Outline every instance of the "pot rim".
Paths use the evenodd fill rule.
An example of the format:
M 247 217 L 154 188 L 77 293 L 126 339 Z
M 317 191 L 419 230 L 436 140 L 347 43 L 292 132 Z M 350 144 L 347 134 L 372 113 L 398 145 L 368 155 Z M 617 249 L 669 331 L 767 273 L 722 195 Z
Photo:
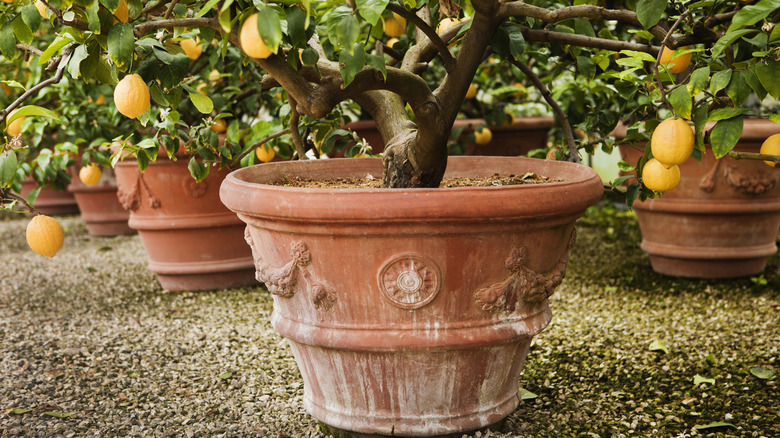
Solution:
M 566 215 L 583 210 L 601 199 L 604 184 L 594 170 L 586 166 L 573 163 L 521 157 L 449 156 L 447 176 L 468 174 L 472 176 L 488 176 L 497 173 L 522 174 L 533 169 L 538 173 L 561 181 L 538 184 L 486 187 L 420 188 L 407 189 L 397 188 L 306 188 L 277 186 L 266 183 L 283 175 L 297 174 L 316 178 L 336 172 L 341 176 L 364 176 L 368 173 L 381 179 L 382 163 L 380 158 L 354 158 L 265 163 L 236 170 L 230 173 L 222 184 L 220 194 L 223 203 L 236 213 L 271 218 L 319 219 L 340 222 L 356 219 L 372 222 L 384 222 L 398 220 L 498 220 Z

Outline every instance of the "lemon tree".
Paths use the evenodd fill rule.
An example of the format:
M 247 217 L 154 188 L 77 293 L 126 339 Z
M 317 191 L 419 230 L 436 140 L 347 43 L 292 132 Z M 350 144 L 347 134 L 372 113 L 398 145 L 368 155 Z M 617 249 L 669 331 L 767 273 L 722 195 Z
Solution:
M 562 123 L 555 135 L 567 141 L 569 160 L 579 161 L 581 152 L 615 145 L 605 137 L 621 119 L 629 125 L 629 139 L 648 138 L 660 121 L 673 117 L 688 120 L 695 137 L 693 157 L 704 152 L 724 156 L 738 140 L 744 116 L 778 116 L 753 113 L 742 105 L 751 96 L 780 98 L 777 17 L 778 1 L 732 2 L 694 2 L 639 0 L 618 8 L 553 0 L 546 3 L 486 0 L 463 3 L 453 2 L 390 1 L 320 2 L 223 1 L 149 2 L 138 0 L 51 0 L 49 18 L 42 17 L 31 1 L 0 5 L 0 54 L 20 69 L 28 59 L 51 67 L 20 87 L 6 82 L 16 98 L 5 104 L 0 120 L 5 125 L 12 109 L 42 102 L 37 92 L 64 77 L 95 86 L 115 86 L 124 78 L 137 74 L 149 89 L 150 107 L 132 122 L 155 133 L 128 146 L 141 165 L 156 157 L 158 142 L 171 154 L 183 144 L 192 154 L 190 170 L 197 179 L 203 178 L 213 163 L 224 166 L 255 163 L 257 144 L 272 144 L 280 158 L 316 157 L 329 148 L 349 146 L 354 140 L 339 128 L 345 115 L 366 114 L 375 120 L 385 140 L 395 139 L 385 156 L 385 186 L 437 186 L 445 168 L 448 143 L 454 120 L 463 113 L 469 86 L 475 82 L 480 90 L 469 102 L 501 109 L 492 113 L 506 120 L 512 116 L 483 96 L 506 95 L 508 108 L 522 97 L 550 107 Z M 498 92 L 492 92 L 476 78 L 502 77 L 489 69 L 510 66 Z M 198 41 L 203 53 L 193 60 L 178 43 L 189 38 Z M 226 132 L 219 134 L 209 128 L 220 118 L 228 120 Z M 674 59 L 691 59 L 683 72 L 675 74 Z M 669 63 L 660 63 L 662 46 L 674 51 Z M 655 195 L 636 185 L 632 197 Z M 627 166 L 641 168 L 649 156 Z M 220 73 L 213 82 L 207 78 L 215 68 Z M 587 135 L 575 138 L 574 128 L 582 129 Z M 706 122 L 715 122 L 705 137 Z M 249 110 L 240 114 L 236 101 Z

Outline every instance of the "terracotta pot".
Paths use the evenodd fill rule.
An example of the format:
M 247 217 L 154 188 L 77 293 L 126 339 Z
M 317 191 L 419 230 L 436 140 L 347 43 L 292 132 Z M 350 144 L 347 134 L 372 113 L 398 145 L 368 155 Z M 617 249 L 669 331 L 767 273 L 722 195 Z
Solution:
M 532 338 L 549 323 L 551 315 L 547 300 L 564 276 L 569 249 L 574 243 L 574 221 L 602 196 L 602 182 L 592 169 L 571 163 L 506 157 L 450 157 L 446 176 L 477 176 L 534 171 L 563 181 L 539 185 L 437 189 L 307 189 L 268 185 L 280 175 L 313 177 L 382 176 L 380 158 L 322 160 L 263 164 L 233 171 L 221 186 L 222 201 L 248 224 L 246 237 L 252 246 L 258 276 L 274 297 L 273 327 L 288 340 L 304 380 L 304 406 L 313 416 L 331 427 L 360 433 L 430 436 L 477 429 L 497 422 L 513 412 L 519 401 L 519 376 Z
M 516 119 L 515 123 L 505 126 L 490 126 L 493 136 L 491 143 L 483 145 L 477 145 L 468 141 L 463 155 L 512 156 L 526 155 L 531 150 L 547 147 L 547 141 L 549 130 L 556 124 L 553 117 L 525 117 Z M 373 153 L 377 154 L 384 151 L 385 144 L 373 120 L 361 120 L 347 124 L 346 127 L 356 132 L 360 138 L 364 138 L 372 147 Z M 476 126 L 484 124 L 484 120 L 478 119 L 460 119 L 455 121 L 454 128 L 461 128 L 469 125 Z
M 726 157 L 716 161 L 711 151 L 707 151 L 700 163 L 691 158 L 680 166 L 681 180 L 679 186 L 658 198 L 634 203 L 642 236 L 641 248 L 648 253 L 654 270 L 665 275 L 700 278 L 729 278 L 756 275 L 764 270 L 769 257 L 777 251 L 776 241 L 780 222 L 780 171 L 756 160 L 736 160 Z M 780 125 L 764 120 L 746 119 L 742 136 L 735 150 L 745 152 L 758 152 L 762 143 L 768 136 L 780 132 Z M 634 166 L 643 152 L 644 144 L 637 147 L 621 146 L 621 156 Z
M 132 234 L 136 231 L 128 226 L 129 212 L 122 207 L 117 197 L 117 187 L 115 173 L 112 168 L 102 168 L 102 175 L 100 180 L 96 185 L 90 186 L 84 184 L 79 180 L 78 173 L 81 166 L 77 165 L 69 169 L 71 174 L 71 183 L 67 190 L 73 194 L 81 212 L 81 218 L 90 234 L 100 236 L 108 236 Z
M 229 171 L 211 169 L 209 176 L 199 184 L 191 177 L 187 165 L 187 159 L 169 160 L 162 153 L 157 161 L 151 162 L 143 174 L 134 160 L 117 162 L 116 175 L 119 188 L 118 195 L 120 202 L 130 213 L 129 226 L 138 231 L 149 257 L 149 269 L 156 274 L 163 288 L 174 291 L 185 290 L 206 290 L 239 287 L 256 284 L 251 250 L 244 240 L 244 225 L 235 214 L 226 208 L 219 200 L 219 186 Z
M 54 215 L 75 215 L 79 214 L 79 208 L 72 193 L 66 191 L 56 190 L 46 187 L 41 190 L 34 204 L 35 209 L 42 214 L 53 216 Z M 27 196 L 37 185 L 32 179 L 26 179 L 21 182 L 21 196 L 26 199 Z

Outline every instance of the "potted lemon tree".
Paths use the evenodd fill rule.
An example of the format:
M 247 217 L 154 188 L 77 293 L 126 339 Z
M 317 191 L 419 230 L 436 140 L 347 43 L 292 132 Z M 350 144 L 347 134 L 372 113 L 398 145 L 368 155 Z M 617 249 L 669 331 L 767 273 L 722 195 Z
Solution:
M 612 131 L 621 116 L 635 115 L 651 132 L 656 124 L 647 119 L 666 116 L 647 92 L 646 79 L 655 75 L 658 94 L 669 96 L 666 111 L 691 108 L 698 136 L 713 111 L 692 87 L 664 82 L 669 65 L 656 60 L 661 47 L 693 47 L 678 52 L 702 52 L 716 67 L 696 75 L 712 82 L 719 72 L 753 68 L 769 95 L 779 93 L 757 73 L 776 69 L 776 38 L 772 38 L 775 1 L 763 0 L 753 5 L 698 2 L 689 9 L 676 2 L 641 0 L 628 9 L 550 2 L 543 7 L 527 2 L 474 1 L 469 4 L 406 1 L 302 2 L 128 2 L 128 15 L 119 14 L 119 2 L 108 0 L 89 3 L 47 2 L 57 24 L 78 32 L 74 47 L 88 46 L 74 73 L 89 80 L 100 80 L 83 67 L 105 59 L 100 39 L 105 37 L 109 71 L 120 77 L 141 76 L 127 102 L 145 104 L 149 97 L 162 109 L 179 100 L 165 97 L 188 90 L 185 77 L 172 76 L 166 60 L 180 52 L 173 42 L 186 29 L 197 29 L 200 42 L 217 41 L 223 55 L 232 48 L 242 52 L 247 69 L 258 69 L 253 81 L 261 90 L 283 89 L 273 115 L 287 126 L 295 160 L 248 166 L 232 172 L 221 185 L 221 200 L 246 223 L 245 238 L 253 252 L 256 275 L 274 297 L 273 325 L 288 340 L 304 379 L 304 404 L 312 415 L 330 427 L 361 433 L 422 436 L 459 433 L 497 423 L 519 404 L 519 376 L 533 336 L 550 322 L 548 299 L 564 276 L 569 252 L 575 241 L 574 221 L 601 196 L 604 186 L 593 170 L 579 164 L 578 148 L 595 148 L 589 134 L 575 140 L 569 117 L 587 134 Z M 536 88 L 561 121 L 567 146 L 552 161 L 517 157 L 448 157 L 448 139 L 477 70 L 492 55 L 512 64 Z M 340 135 L 334 112 L 342 111 L 346 101 L 357 104 L 375 120 L 387 147 L 381 158 L 303 160 L 307 155 L 320 156 L 320 144 Z M 211 164 L 221 165 L 233 155 L 249 157 L 255 144 L 244 144 L 236 150 L 196 146 L 191 173 L 198 179 Z M 629 200 L 658 195 L 644 179 L 639 161 L 639 179 L 629 191 Z M 395 26 L 410 43 L 396 54 L 387 49 L 387 28 Z M 741 43 L 762 45 L 750 61 L 734 64 L 733 52 Z M 446 75 L 431 85 L 422 76 L 435 58 L 440 59 Z M 710 139 L 719 151 L 732 147 L 714 127 Z M 162 68 L 141 70 L 143 61 L 161 63 Z M 176 123 L 167 111 L 154 122 Z M 439 23 L 457 19 L 455 24 L 437 33 Z

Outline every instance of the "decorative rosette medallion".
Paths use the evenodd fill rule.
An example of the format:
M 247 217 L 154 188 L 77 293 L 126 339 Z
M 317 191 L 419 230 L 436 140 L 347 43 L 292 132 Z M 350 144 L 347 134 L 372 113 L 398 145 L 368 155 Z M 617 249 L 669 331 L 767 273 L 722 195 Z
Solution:
M 380 269 L 378 279 L 380 288 L 387 298 L 395 305 L 404 309 L 416 309 L 424 306 L 433 300 L 440 290 L 441 284 L 441 273 L 439 267 L 431 260 L 426 257 L 410 254 L 393 257 Z

